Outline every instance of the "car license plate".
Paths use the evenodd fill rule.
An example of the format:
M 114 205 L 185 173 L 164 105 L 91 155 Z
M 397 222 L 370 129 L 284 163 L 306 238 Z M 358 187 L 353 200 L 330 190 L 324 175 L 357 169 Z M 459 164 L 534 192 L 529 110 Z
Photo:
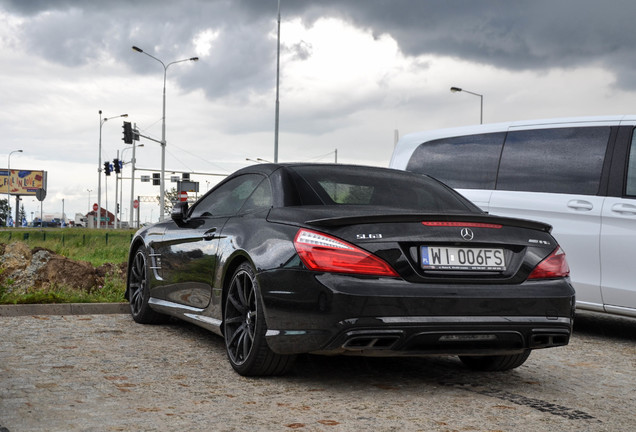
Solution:
M 421 264 L 424 269 L 431 270 L 468 270 L 491 271 L 502 271 L 506 269 L 504 249 L 496 248 L 465 248 L 421 246 Z

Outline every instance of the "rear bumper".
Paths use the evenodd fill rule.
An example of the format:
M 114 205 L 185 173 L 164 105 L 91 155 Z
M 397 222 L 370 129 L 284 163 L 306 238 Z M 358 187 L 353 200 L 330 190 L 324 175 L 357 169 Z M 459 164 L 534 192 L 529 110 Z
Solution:
M 360 328 L 343 332 L 321 351 L 324 353 L 366 355 L 376 356 L 462 354 L 507 354 L 520 352 L 526 349 L 535 349 L 567 345 L 571 332 L 571 320 L 563 319 L 548 322 L 535 318 L 503 317 L 499 320 L 469 319 L 458 323 L 457 317 L 446 317 L 436 322 L 424 321 L 417 324 L 411 323 L 407 327 L 389 319 L 391 330 L 369 328 L 365 329 Z
M 509 354 L 525 350 L 567 345 L 571 334 L 575 301 L 573 288 L 567 279 L 526 282 L 520 285 L 426 285 L 385 278 L 366 278 L 292 270 L 279 270 L 258 274 L 268 330 L 266 340 L 273 351 L 283 354 L 308 353 L 367 355 L 374 356 L 413 356 L 447 354 Z

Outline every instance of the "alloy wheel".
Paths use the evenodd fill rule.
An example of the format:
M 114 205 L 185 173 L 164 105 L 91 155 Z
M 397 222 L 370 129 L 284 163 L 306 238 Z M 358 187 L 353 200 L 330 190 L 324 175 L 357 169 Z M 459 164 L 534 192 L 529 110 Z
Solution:
M 228 355 L 233 363 L 237 365 L 241 365 L 248 359 L 255 342 L 256 331 L 256 327 L 259 316 L 259 312 L 257 306 L 256 295 L 253 276 L 245 270 L 241 270 L 233 277 L 228 293 L 225 315 L 225 337 Z
M 134 316 L 138 316 L 141 312 L 144 301 L 144 293 L 147 282 L 146 263 L 145 256 L 143 250 L 138 250 L 135 256 L 131 270 L 129 285 L 129 294 L 131 311 Z

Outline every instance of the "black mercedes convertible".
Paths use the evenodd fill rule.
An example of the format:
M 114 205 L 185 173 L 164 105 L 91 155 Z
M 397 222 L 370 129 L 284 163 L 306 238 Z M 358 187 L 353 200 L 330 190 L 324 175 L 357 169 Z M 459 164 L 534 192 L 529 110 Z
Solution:
M 235 172 L 193 204 L 176 203 L 170 219 L 138 230 L 131 243 L 126 294 L 134 320 L 140 323 L 159 323 L 171 316 L 200 325 L 224 338 L 229 362 L 239 374 L 248 376 L 281 374 L 288 371 L 298 353 L 382 356 L 457 355 L 467 367 L 477 370 L 508 370 L 522 365 L 533 349 L 568 345 L 573 323 L 575 299 L 564 252 L 550 233 L 551 227 L 543 223 L 488 215 L 462 196 L 433 178 L 396 170 L 361 166 L 298 163 L 254 165 Z

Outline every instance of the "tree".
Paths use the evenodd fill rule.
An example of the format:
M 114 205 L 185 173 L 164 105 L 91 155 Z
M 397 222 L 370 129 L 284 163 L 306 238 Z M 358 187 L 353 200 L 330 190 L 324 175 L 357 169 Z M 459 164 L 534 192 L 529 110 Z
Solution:
M 8 206 L 7 199 L 0 199 L 0 214 L 1 226 L 6 226 L 7 215 L 8 211 Z
M 178 200 L 178 196 L 176 187 L 174 187 L 170 190 L 166 190 L 165 193 L 165 211 L 167 214 L 171 213 L 172 209 L 174 205 Z M 157 200 L 159 203 L 160 199 L 160 196 L 157 196 Z
M 23 204 L 22 203 L 19 212 L 19 224 L 21 225 L 23 220 L 27 219 L 26 218 L 26 212 Z

